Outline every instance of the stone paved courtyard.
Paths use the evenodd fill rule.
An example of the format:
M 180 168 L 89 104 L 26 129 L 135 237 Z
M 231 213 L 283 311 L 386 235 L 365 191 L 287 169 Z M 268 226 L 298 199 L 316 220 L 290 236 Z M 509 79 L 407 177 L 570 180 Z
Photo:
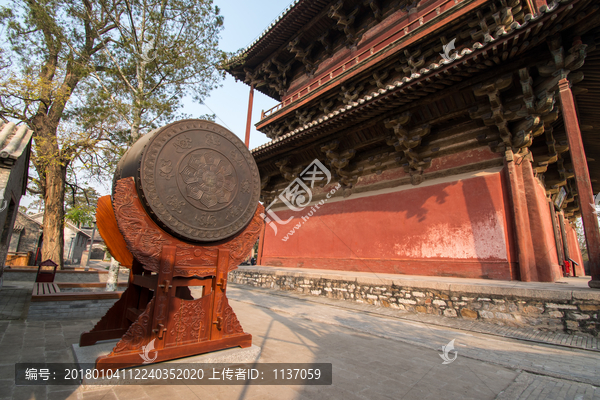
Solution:
M 50 314 L 47 320 L 35 321 L 12 319 L 18 307 L 1 315 L 0 332 L 0 399 L 205 399 L 319 399 L 323 398 L 344 399 L 547 399 L 600 399 L 600 352 L 521 340 L 434 324 L 427 320 L 407 319 L 403 314 L 383 313 L 376 307 L 351 308 L 343 301 L 318 302 L 312 297 L 282 295 L 277 292 L 231 284 L 228 289 L 230 302 L 246 332 L 253 333 L 254 343 L 263 348 L 259 362 L 299 363 L 304 362 L 329 362 L 333 364 L 333 386 L 131 386 L 103 387 L 94 390 L 73 386 L 14 386 L 14 362 L 73 362 L 71 344 L 78 342 L 79 334 L 94 326 L 92 320 L 52 321 Z M 458 353 L 457 361 L 442 366 L 441 347 L 453 339 Z M 0 290 L 0 305 L 5 297 L 16 298 L 11 287 Z
M 22 313 L 26 313 L 26 307 L 32 290 L 28 287 L 25 288 L 24 285 L 16 285 L 12 284 L 10 285 L 6 285 L 1 289 L 0 302 L 0 320 L 16 320 L 27 317 Z

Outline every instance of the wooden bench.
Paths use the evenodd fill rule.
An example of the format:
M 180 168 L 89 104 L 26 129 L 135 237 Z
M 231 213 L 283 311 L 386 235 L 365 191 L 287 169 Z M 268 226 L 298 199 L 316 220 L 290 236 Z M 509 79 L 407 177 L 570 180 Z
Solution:
M 53 294 L 60 293 L 60 289 L 58 285 L 56 283 L 46 282 L 35 282 L 33 288 L 32 296 L 40 296 Z

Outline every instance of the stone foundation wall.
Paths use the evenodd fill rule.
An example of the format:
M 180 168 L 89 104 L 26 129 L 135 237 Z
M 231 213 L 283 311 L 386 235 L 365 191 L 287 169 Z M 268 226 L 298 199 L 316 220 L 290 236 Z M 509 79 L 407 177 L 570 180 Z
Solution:
M 46 320 L 53 319 L 58 320 L 81 319 L 98 319 L 105 315 L 106 311 L 119 299 L 102 299 L 98 300 L 88 300 L 56 301 L 31 302 L 29 307 L 27 320 Z
M 267 267 L 260 270 L 239 269 L 230 272 L 229 277 L 230 282 L 253 286 L 300 293 L 393 308 L 414 313 L 425 313 L 454 318 L 485 321 L 502 325 L 523 327 L 528 326 L 543 331 L 585 334 L 597 336 L 600 330 L 600 293 L 587 290 L 543 290 L 464 284 L 450 284 L 441 282 L 403 281 L 400 277 L 396 282 L 388 279 L 358 278 L 353 280 L 336 277 L 334 272 L 331 277 L 315 274 L 284 274 L 280 271 L 268 272 Z

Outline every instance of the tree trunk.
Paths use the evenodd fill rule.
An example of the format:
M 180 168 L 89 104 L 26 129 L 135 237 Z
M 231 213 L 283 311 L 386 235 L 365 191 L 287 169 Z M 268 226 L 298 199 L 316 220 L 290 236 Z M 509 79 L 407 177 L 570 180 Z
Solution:
M 43 223 L 43 235 L 42 260 L 50 259 L 56 263 L 62 268 L 63 264 L 64 236 L 64 204 L 66 173 L 66 167 L 62 166 L 60 162 L 56 161 L 49 164 L 45 172 L 45 188 L 44 199 L 45 207 Z
M 141 100 L 136 94 L 136 99 L 134 100 L 132 124 L 131 129 L 131 144 L 135 143 L 141 135 L 140 128 L 142 120 Z

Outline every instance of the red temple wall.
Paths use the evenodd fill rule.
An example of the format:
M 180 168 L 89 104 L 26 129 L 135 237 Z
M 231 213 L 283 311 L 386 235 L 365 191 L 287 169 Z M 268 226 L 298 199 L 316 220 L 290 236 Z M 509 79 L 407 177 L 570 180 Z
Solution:
M 294 217 L 287 225 L 277 225 L 277 236 L 270 226 L 266 227 L 262 264 L 276 266 L 422 275 L 455 276 L 473 278 L 514 279 L 518 277 L 513 260 L 511 216 L 502 171 L 490 174 L 425 186 L 362 197 L 353 197 L 339 201 L 331 200 L 323 205 L 306 220 L 310 207 L 298 213 L 284 209 L 274 210 L 282 220 Z M 295 225 L 298 229 L 291 234 Z

